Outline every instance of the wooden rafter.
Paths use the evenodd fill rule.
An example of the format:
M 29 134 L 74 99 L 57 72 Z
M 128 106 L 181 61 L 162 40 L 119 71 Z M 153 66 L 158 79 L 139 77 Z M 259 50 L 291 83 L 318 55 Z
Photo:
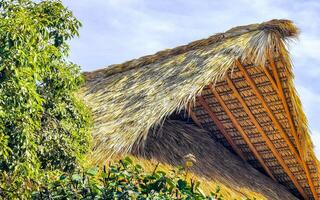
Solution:
M 300 155 L 298 154 L 296 149 L 290 140 L 287 134 L 283 129 L 281 125 L 278 121 L 274 114 L 269 107 L 261 93 L 257 87 L 255 83 L 244 68 L 241 63 L 237 60 L 236 59 L 236 64 L 242 72 L 243 73 L 245 78 L 253 90 L 255 95 L 257 96 L 261 103 L 263 107 L 266 111 L 268 115 L 274 124 L 287 144 L 289 148 L 297 160 L 297 161 L 301 163 Z
M 272 70 L 273 74 L 277 84 L 278 88 L 277 88 L 283 105 L 288 119 L 291 131 L 292 135 L 293 134 L 296 145 L 301 158 L 303 157 L 303 153 L 298 136 L 297 131 L 294 124 L 291 113 L 290 112 L 289 107 L 286 100 L 281 82 L 276 66 L 273 59 L 271 55 L 269 54 L 268 56 L 269 60 Z M 302 164 L 311 190 L 313 195 L 314 199 L 317 200 L 319 199 L 312 180 L 309 169 L 304 159 L 301 159 Z
M 241 63 L 237 60 L 235 61 L 236 67 L 237 65 L 242 73 L 243 73 L 246 80 L 252 88 L 256 96 L 257 96 L 261 103 L 263 107 L 266 111 L 268 115 L 271 119 L 274 124 L 287 144 L 289 148 L 300 165 L 301 164 L 302 164 L 300 157 L 295 148 L 291 142 L 287 135 L 283 129 L 281 125 L 276 118 L 274 114 L 269 107 L 266 102 L 264 98 L 257 87 L 255 83 L 244 68 Z M 302 189 L 303 193 L 299 192 L 305 195 L 304 191 Z M 298 190 L 299 190 L 298 187 L 296 186 Z M 300 184 L 299 187 L 301 188 Z
M 258 152 L 245 132 L 237 120 L 227 106 L 216 90 L 214 89 L 212 85 L 209 85 L 209 87 L 219 103 L 223 108 L 226 113 L 231 120 L 234 126 L 242 136 L 246 143 L 256 159 L 257 159 L 269 176 L 274 180 L 276 180 L 272 173 Z
M 279 96 L 279 92 L 277 84 L 271 75 L 266 66 L 260 66 L 264 72 L 266 76 L 267 76 L 273 88 L 277 93 Z
M 233 140 L 226 130 L 223 125 L 211 109 L 207 102 L 205 100 L 202 96 L 198 96 L 198 101 L 207 113 L 223 135 L 234 150 L 245 162 L 246 160 L 246 158 L 242 151 L 240 150 L 234 142 Z
M 298 136 L 296 131 L 295 126 L 293 122 L 292 117 L 290 113 L 288 105 L 285 97 L 279 75 L 278 74 L 276 66 L 270 54 L 268 56 L 270 64 L 272 69 L 273 75 L 275 79 L 276 82 L 274 86 L 273 86 L 276 91 L 277 91 L 280 98 L 284 107 L 290 126 L 291 131 L 293 135 L 295 142 L 299 151 L 300 142 L 299 141 Z M 301 158 L 302 157 L 301 152 L 299 152 L 300 154 Z M 270 81 L 270 78 L 269 79 Z
M 202 128 L 203 128 L 202 124 L 201 124 L 196 115 L 193 111 L 192 108 L 191 104 L 189 104 L 188 107 L 188 111 L 187 111 L 189 115 L 192 119 L 196 125 Z
M 297 180 L 290 170 L 281 156 L 272 142 L 269 138 L 266 133 L 256 119 L 248 106 L 245 101 L 242 97 L 238 91 L 236 87 L 232 81 L 229 77 L 227 77 L 227 81 L 230 88 L 232 89 L 233 93 L 235 96 L 239 101 L 243 107 L 245 111 L 249 117 L 252 123 L 254 124 L 258 131 L 259 132 L 266 143 L 268 147 L 276 158 L 280 164 L 283 168 L 286 173 L 290 178 L 301 194 L 304 193 L 304 192 Z

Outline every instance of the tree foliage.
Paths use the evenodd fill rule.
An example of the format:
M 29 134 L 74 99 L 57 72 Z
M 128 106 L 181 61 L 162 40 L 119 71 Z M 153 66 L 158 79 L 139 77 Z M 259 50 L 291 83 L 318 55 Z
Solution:
M 30 0 L 0 0 L 0 147 L 0 196 L 6 192 L 18 193 L 31 187 L 39 178 L 44 171 L 53 170 L 59 170 L 67 172 L 73 171 L 78 163 L 89 148 L 90 133 L 89 135 L 90 119 L 89 112 L 77 98 L 74 93 L 83 82 L 79 66 L 71 63 L 66 60 L 69 51 L 68 40 L 78 35 L 78 30 L 81 24 L 73 15 L 71 11 L 65 8 L 59 0 L 48 0 L 37 2 Z

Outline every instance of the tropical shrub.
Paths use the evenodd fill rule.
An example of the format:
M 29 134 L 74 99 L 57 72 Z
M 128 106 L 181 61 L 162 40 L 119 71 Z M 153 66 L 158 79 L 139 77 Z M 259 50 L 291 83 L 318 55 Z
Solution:
M 103 199 L 107 200 L 116 199 L 120 200 L 133 199 L 145 200 L 148 199 L 159 200 L 182 199 L 198 200 L 211 199 L 222 200 L 222 197 L 219 193 L 219 188 L 209 196 L 207 196 L 200 190 L 200 182 L 193 180 L 186 180 L 186 171 L 182 168 L 169 172 L 158 171 L 156 165 L 153 172 L 145 172 L 143 168 L 139 165 L 133 163 L 129 157 L 109 165 L 101 170 L 97 167 L 91 168 L 87 170 L 83 170 L 73 174 L 64 174 L 57 178 L 53 181 L 49 181 L 45 184 L 41 186 L 39 190 L 33 192 L 33 199 L 97 199 L 95 200 Z

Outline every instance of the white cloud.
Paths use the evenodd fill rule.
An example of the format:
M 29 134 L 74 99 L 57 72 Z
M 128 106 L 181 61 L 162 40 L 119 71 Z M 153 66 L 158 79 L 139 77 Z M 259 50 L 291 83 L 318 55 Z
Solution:
M 314 111 L 320 108 L 318 105 L 320 105 L 320 94 L 316 93 L 317 92 L 312 91 L 312 89 L 299 85 L 295 87 L 297 88 L 301 101 L 303 102 L 305 111 L 312 113 L 316 112 Z
M 311 131 L 311 135 L 313 142 L 315 146 L 315 150 L 318 157 L 320 160 L 320 126 L 319 122 L 320 118 L 319 119 L 320 107 L 320 94 L 316 92 L 309 88 L 299 85 L 297 87 L 298 92 L 304 108 L 304 110 L 307 116 L 309 122 L 309 126 Z
M 292 52 L 295 57 L 300 59 L 307 58 L 316 59 L 314 60 L 320 61 L 319 54 L 320 40 L 320 36 L 316 35 L 312 35 L 302 34 L 299 40 L 295 45 Z
M 319 144 L 320 138 L 320 132 L 312 130 L 311 131 L 311 136 L 312 140 L 314 143 L 314 148 L 316 155 L 318 159 L 319 161 L 320 159 L 320 142 Z

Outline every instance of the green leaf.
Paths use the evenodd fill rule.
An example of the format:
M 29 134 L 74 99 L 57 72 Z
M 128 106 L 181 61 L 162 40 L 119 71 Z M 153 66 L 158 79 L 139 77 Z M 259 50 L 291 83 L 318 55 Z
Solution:
M 64 174 L 60 176 L 60 180 L 65 180 L 67 177 L 68 176 Z
M 178 188 L 181 190 L 185 189 L 187 185 L 187 182 L 181 179 L 179 179 L 177 183 L 178 183 Z
M 125 157 L 124 161 L 129 164 L 132 164 L 134 162 L 129 158 L 131 157 Z
M 93 167 L 89 169 L 88 169 L 86 173 L 91 176 L 95 176 L 98 172 L 99 168 L 97 167 Z
M 79 182 L 83 179 L 82 178 L 79 174 L 73 174 L 71 179 L 73 180 L 71 181 Z

